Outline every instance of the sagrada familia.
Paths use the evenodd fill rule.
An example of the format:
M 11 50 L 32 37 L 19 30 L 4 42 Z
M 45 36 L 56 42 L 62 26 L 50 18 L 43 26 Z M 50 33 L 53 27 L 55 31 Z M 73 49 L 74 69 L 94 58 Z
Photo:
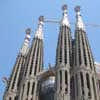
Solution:
M 73 39 L 71 35 L 71 30 L 70 23 L 68 17 L 68 12 L 67 5 L 63 5 L 62 9 L 63 13 L 62 17 L 60 21 L 59 33 L 57 46 L 56 53 L 56 62 L 54 66 L 49 65 L 47 70 L 44 69 L 44 54 L 43 50 L 44 42 L 43 32 L 43 28 L 45 21 L 44 17 L 42 16 L 39 17 L 38 27 L 34 35 L 34 37 L 32 41 L 31 46 L 29 46 L 31 29 L 29 27 L 26 31 L 26 35 L 22 46 L 17 56 L 16 62 L 10 77 L 7 82 L 7 86 L 4 95 L 3 100 L 100 100 L 100 78 L 97 74 L 93 56 L 89 42 L 86 34 L 85 25 L 82 19 L 82 17 L 80 11 L 80 6 L 75 7 L 76 16 L 75 31 L 75 36 Z

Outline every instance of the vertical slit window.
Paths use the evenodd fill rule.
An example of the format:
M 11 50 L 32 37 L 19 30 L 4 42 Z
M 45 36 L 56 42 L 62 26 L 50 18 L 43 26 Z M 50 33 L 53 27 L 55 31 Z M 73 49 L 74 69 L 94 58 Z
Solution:
M 70 34 L 70 30 L 67 26 L 68 34 L 68 38 L 69 50 L 69 63 L 72 67 L 72 51 L 71 38 Z
M 64 45 L 65 51 L 64 49 L 65 53 L 65 64 L 67 64 L 67 41 L 66 30 L 66 26 L 65 28 L 65 32 L 64 35 L 65 33 L 64 38 Z
M 83 33 L 82 36 L 81 34 L 82 38 L 83 50 L 84 58 L 85 64 L 87 67 L 87 62 L 86 53 L 84 40 Z
M 60 41 L 60 49 L 59 47 L 60 51 L 60 56 L 59 60 L 61 64 L 62 60 L 62 34 L 60 33 L 61 34 Z M 61 28 L 61 33 L 63 31 Z
M 66 84 L 65 91 L 67 95 L 68 89 L 68 75 L 66 70 L 65 73 L 65 86 Z
M 80 72 L 81 82 L 82 93 L 84 96 L 84 85 L 83 74 L 84 73 Z
M 78 46 L 79 58 L 79 63 L 81 66 L 82 61 L 81 63 L 81 53 L 80 40 L 80 36 L 78 32 Z
M 60 71 L 60 90 L 62 90 L 62 71 Z
M 76 87 L 77 97 L 78 95 L 78 78 L 76 73 Z
M 35 42 L 34 48 L 33 52 L 34 51 L 31 59 L 29 60 L 33 60 L 31 62 L 30 70 L 30 74 L 31 76 L 33 66 L 35 55 L 37 43 L 37 40 L 33 41 Z M 31 52 L 32 52 L 32 51 L 31 50 Z M 30 56 L 31 58 L 31 55 Z
M 9 97 L 9 100 L 11 100 L 11 97 Z
M 28 82 L 27 87 L 27 97 L 29 95 L 30 83 L 31 82 Z
M 90 84 L 90 79 L 89 74 L 86 74 L 87 84 L 88 92 L 88 96 L 91 97 L 91 93 Z

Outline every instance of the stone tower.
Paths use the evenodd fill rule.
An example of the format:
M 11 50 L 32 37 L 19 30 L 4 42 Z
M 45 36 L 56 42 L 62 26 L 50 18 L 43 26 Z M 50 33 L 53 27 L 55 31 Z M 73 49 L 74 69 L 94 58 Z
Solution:
M 18 94 L 19 90 L 20 82 L 22 79 L 22 77 L 21 77 L 23 73 L 24 66 L 26 57 L 29 49 L 30 35 L 31 30 L 28 28 L 26 31 L 26 36 L 23 44 L 21 50 L 20 48 L 20 52 L 18 54 L 15 65 L 14 64 L 14 69 L 13 70 L 10 78 L 8 84 L 4 97 L 4 100 L 18 100 Z
M 37 87 L 38 81 L 36 76 L 43 68 L 43 25 L 44 19 L 42 15 L 39 19 L 38 29 L 36 31 L 34 38 L 32 42 L 32 45 L 29 51 L 29 53 L 26 60 L 25 67 L 26 68 L 24 72 L 23 81 L 21 85 L 20 96 L 19 100 L 38 100 L 37 93 Z
M 94 61 L 93 57 L 89 43 L 86 33 L 85 29 L 85 25 L 83 22 L 82 17 L 80 13 L 80 5 L 75 8 L 76 15 L 75 32 L 75 38 L 72 39 L 71 35 L 71 31 L 70 24 L 68 17 L 68 12 L 67 5 L 63 5 L 62 9 L 63 11 L 63 15 L 61 21 L 60 19 L 60 24 L 58 40 L 56 52 L 56 64 L 53 66 L 50 64 L 48 69 L 44 69 L 44 63 L 43 59 L 44 55 L 43 50 L 43 39 L 44 41 L 43 34 L 43 28 L 44 22 L 56 22 L 54 21 L 49 20 L 44 20 L 44 17 L 42 16 L 39 17 L 38 27 L 36 31 L 30 47 L 29 48 L 30 36 L 30 31 L 32 30 L 28 29 L 26 31 L 26 36 L 23 44 L 18 55 L 14 68 L 8 83 L 7 88 L 4 95 L 4 100 L 100 100 L 99 97 L 98 92 L 100 92 L 100 79 L 97 79 Z M 97 88 L 99 84 L 99 89 L 97 89 Z
M 89 43 L 89 42 L 86 35 L 85 26 L 82 19 L 80 12 L 80 8 L 78 5 L 75 9 L 76 13 L 76 23 L 75 34 L 75 38 L 74 55 L 73 72 L 73 78 L 71 78 L 75 81 L 73 81 L 75 85 L 73 89 L 73 90 L 75 94 L 73 98 L 73 100 L 99 100 L 98 97 L 99 97 L 97 92 L 96 79 L 96 75 L 94 61 L 91 50 Z
M 72 46 L 71 41 L 72 43 L 71 36 L 70 24 L 69 22 L 67 12 L 67 5 L 64 5 L 62 8 L 63 12 L 63 16 L 60 23 L 60 31 L 58 39 L 57 49 L 56 54 L 56 84 L 55 82 L 56 86 L 55 100 L 70 100 L 70 70 L 72 58 L 71 56 L 72 54 Z

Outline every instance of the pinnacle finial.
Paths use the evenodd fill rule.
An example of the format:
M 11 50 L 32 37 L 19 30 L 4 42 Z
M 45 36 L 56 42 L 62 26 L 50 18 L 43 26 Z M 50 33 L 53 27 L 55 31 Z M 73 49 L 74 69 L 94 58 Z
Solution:
M 67 10 L 68 8 L 66 4 L 65 3 L 62 7 L 63 13 L 63 17 L 61 21 L 61 25 L 65 25 L 69 27 L 70 27 L 69 21 L 67 13 Z
M 76 12 L 80 12 L 80 8 L 82 8 L 80 6 L 76 6 L 75 9 Z
M 31 36 L 30 37 L 31 30 L 32 29 L 28 28 L 25 30 L 26 34 L 24 41 L 24 42 L 21 49 L 20 48 L 20 53 L 25 56 L 27 55 L 29 49 L 29 45 Z
M 85 30 L 85 26 L 83 22 L 82 17 L 80 13 L 80 6 L 76 6 L 75 8 L 76 16 L 76 21 L 77 19 L 76 24 L 76 28 L 83 30 Z
M 65 3 L 62 7 L 63 12 L 65 10 L 67 10 L 67 5 Z
M 31 30 L 32 29 L 28 28 L 24 31 L 26 31 L 26 34 L 30 34 L 31 32 Z
M 43 28 L 44 20 L 44 16 L 40 16 L 39 19 L 38 27 L 35 34 L 35 38 L 43 39 Z
M 40 16 L 39 18 L 39 22 L 40 21 L 44 22 L 44 16 Z

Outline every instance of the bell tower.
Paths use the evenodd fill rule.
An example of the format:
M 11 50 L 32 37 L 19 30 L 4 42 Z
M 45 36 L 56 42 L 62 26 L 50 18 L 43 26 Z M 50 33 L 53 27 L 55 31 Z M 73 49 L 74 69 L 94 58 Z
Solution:
M 20 100 L 37 100 L 38 96 L 37 98 L 37 89 L 38 81 L 36 76 L 43 68 L 43 31 L 44 17 L 42 16 L 40 16 L 39 19 L 38 27 L 36 31 L 35 35 L 33 39 L 31 47 L 29 51 L 29 53 L 26 60 L 25 67 L 26 68 L 24 74 L 23 81 L 21 86 L 20 95 Z
M 56 73 L 56 94 L 55 96 L 56 100 L 70 100 L 70 72 L 71 62 L 72 56 L 71 58 L 72 52 L 71 35 L 70 24 L 68 18 L 67 9 L 67 5 L 63 5 L 62 9 L 63 11 L 63 16 L 60 23 L 60 31 L 58 39 L 56 58 L 56 70 L 57 68 Z
M 22 78 L 23 70 L 25 67 L 24 66 L 28 52 L 29 48 L 30 37 L 30 33 L 31 31 L 29 27 L 26 31 L 26 34 L 23 45 L 22 46 L 19 53 L 18 54 L 15 65 L 14 66 L 12 73 L 8 81 L 7 88 L 5 92 L 4 99 L 5 100 L 17 100 L 18 99 L 18 95 L 19 89 L 21 82 Z
M 82 17 L 80 13 L 80 6 L 78 6 L 75 8 L 76 16 L 75 37 L 75 47 L 74 45 L 75 49 L 74 60 L 74 64 L 73 69 L 74 69 L 73 73 L 74 71 L 75 92 L 75 100 L 99 100 L 98 97 L 99 97 L 97 92 L 96 79 L 96 74 L 94 62 L 93 56 L 91 50 L 88 39 L 86 34 L 85 27 L 84 23 L 83 22 Z

